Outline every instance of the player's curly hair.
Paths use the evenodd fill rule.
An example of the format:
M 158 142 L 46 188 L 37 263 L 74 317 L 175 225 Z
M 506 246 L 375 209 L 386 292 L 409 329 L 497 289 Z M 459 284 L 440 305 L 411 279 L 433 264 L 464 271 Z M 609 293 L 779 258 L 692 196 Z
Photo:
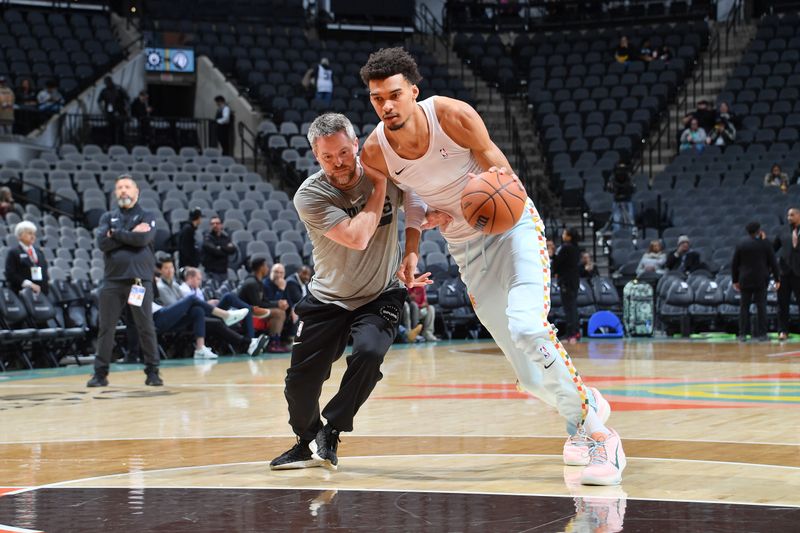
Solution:
M 402 74 L 407 81 L 412 84 L 418 84 L 422 79 L 415 60 L 403 47 L 396 47 L 394 48 L 383 48 L 371 54 L 366 63 L 360 70 L 360 75 L 366 86 L 372 80 L 381 80 L 397 74 Z

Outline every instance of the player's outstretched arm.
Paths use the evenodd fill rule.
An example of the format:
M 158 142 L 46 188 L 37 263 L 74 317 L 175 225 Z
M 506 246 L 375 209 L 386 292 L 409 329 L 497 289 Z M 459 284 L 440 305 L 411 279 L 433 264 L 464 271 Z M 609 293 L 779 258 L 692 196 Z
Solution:
M 373 184 L 373 190 L 363 210 L 351 219 L 345 219 L 327 232 L 325 236 L 338 243 L 349 248 L 360 250 L 364 250 L 373 236 L 381 218 L 386 195 L 387 180 L 385 176 L 378 171 L 362 162 L 364 172 Z

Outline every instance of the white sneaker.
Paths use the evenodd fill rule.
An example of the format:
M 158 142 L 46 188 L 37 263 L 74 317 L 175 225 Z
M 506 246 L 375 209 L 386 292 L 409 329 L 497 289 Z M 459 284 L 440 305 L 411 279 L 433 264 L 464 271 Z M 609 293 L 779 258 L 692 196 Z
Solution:
M 564 464 L 571 466 L 587 466 L 590 462 L 589 449 L 592 441 L 585 433 L 582 427 L 576 434 L 567 438 L 563 448 L 563 458 Z M 609 404 L 596 388 L 590 387 L 596 401 L 597 407 L 597 414 L 604 425 L 610 416 L 611 409 Z
M 246 309 L 228 309 L 228 317 L 224 321 L 227 326 L 230 326 L 239 322 L 245 318 L 250 310 Z
M 251 356 L 255 356 L 261 354 L 265 349 L 269 341 L 269 337 L 262 334 L 256 338 L 252 339 L 248 348 L 247 353 Z
M 599 433 L 594 434 L 590 437 L 593 441 L 589 448 L 590 454 L 590 464 L 584 468 L 581 474 L 581 485 L 617 485 L 621 483 L 622 473 L 626 466 L 626 458 L 619 435 L 611 428 L 610 433 L 606 435 Z
M 218 355 L 214 352 L 207 346 L 204 346 L 200 349 L 194 351 L 194 358 L 199 359 L 218 359 Z

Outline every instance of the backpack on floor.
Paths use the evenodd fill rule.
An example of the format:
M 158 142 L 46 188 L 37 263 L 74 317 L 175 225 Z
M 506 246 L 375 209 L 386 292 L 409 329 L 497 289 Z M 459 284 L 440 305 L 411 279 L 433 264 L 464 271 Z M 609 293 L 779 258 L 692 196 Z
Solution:
M 626 332 L 630 336 L 652 336 L 654 325 L 653 290 L 650 284 L 633 280 L 625 285 L 623 292 L 623 320 Z

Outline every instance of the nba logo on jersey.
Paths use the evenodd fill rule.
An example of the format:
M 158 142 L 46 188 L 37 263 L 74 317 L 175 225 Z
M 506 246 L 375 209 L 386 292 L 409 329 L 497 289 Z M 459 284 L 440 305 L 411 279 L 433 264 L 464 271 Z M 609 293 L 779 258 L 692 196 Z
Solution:
M 441 156 L 446 159 L 450 156 L 449 155 L 445 148 L 441 148 L 440 151 Z

